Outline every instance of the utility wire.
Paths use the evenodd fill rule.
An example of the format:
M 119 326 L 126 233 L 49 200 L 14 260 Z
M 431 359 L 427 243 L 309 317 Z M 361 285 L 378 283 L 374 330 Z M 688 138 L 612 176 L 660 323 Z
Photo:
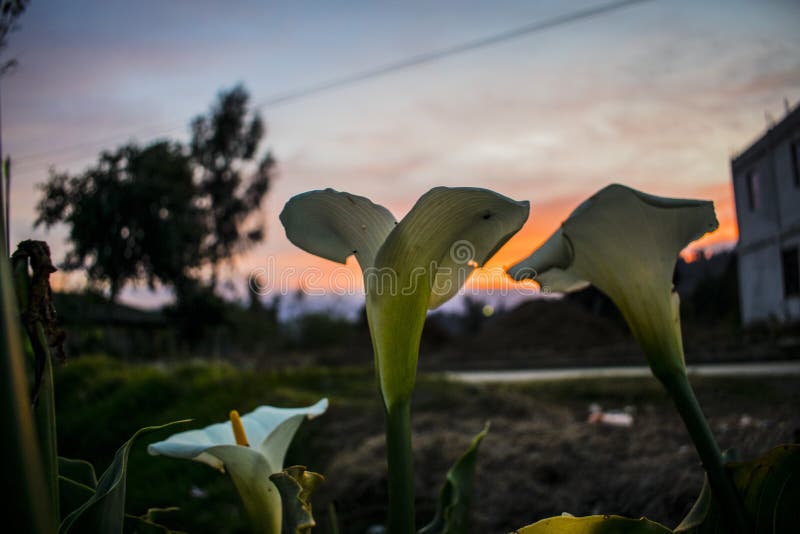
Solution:
M 259 108 L 279 105 L 326 91 L 375 78 L 398 71 L 407 69 L 453 56 L 515 39 L 559 26 L 611 12 L 632 5 L 647 2 L 652 0 L 623 0 L 577 11 L 545 20 L 532 23 L 487 37 L 455 45 L 431 52 L 418 55 L 392 63 L 282 94 L 276 95 L 259 105 Z
M 401 60 L 275 95 L 258 103 L 254 108 L 260 110 L 269 107 L 276 107 L 331 90 L 348 86 L 453 56 L 517 39 L 535 33 L 613 12 L 634 5 L 645 3 L 652 0 L 623 0 L 596 6 L 528 24 L 486 37 L 469 41 L 430 52 L 417 55 Z M 49 158 L 55 154 L 72 152 L 88 148 L 100 147 L 113 140 L 108 137 L 88 142 L 59 147 L 47 151 L 18 156 L 17 171 L 38 164 L 40 160 Z M 184 126 L 176 126 L 148 136 L 157 138 L 173 132 Z M 120 139 L 132 139 L 137 133 L 130 133 Z M 146 135 L 152 128 L 137 132 Z

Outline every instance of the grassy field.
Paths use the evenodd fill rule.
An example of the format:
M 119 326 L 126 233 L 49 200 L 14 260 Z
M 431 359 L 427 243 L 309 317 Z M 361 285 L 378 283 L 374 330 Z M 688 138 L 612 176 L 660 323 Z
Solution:
M 488 419 L 493 426 L 480 451 L 474 513 L 474 532 L 502 532 L 566 510 L 577 515 L 596 513 L 619 513 L 637 517 L 643 515 L 673 526 L 688 509 L 703 479 L 698 460 L 669 401 L 654 380 L 588 380 L 508 386 L 464 386 L 422 376 L 414 403 L 414 444 L 417 466 L 418 520 L 421 524 L 431 518 L 435 497 L 448 467 Z M 331 400 L 330 411 L 318 419 L 304 423 L 288 454 L 287 465 L 302 464 L 327 476 L 315 500 L 320 531 L 326 533 L 328 504 L 335 503 L 343 533 L 362 533 L 385 516 L 385 466 L 383 456 L 382 411 L 371 368 L 300 368 L 277 371 L 247 370 L 220 363 L 185 363 L 168 366 L 128 364 L 101 357 L 76 358 L 56 371 L 60 454 L 90 460 L 100 472 L 107 466 L 117 447 L 140 427 L 186 418 L 194 419 L 187 429 L 223 420 L 230 409 L 246 412 L 261 404 L 296 406 L 311 404 L 324 396 Z M 169 431 L 143 438 L 131 457 L 128 497 L 129 512 L 140 513 L 153 506 L 180 506 L 165 524 L 188 532 L 227 533 L 246 532 L 238 500 L 228 479 L 202 464 L 146 455 L 145 444 L 166 437 Z M 722 447 L 736 446 L 745 459 L 779 443 L 796 440 L 800 423 L 800 378 L 705 379 L 694 384 Z M 590 402 L 611 409 L 629 408 L 636 421 L 630 429 L 587 424 L 586 417 Z

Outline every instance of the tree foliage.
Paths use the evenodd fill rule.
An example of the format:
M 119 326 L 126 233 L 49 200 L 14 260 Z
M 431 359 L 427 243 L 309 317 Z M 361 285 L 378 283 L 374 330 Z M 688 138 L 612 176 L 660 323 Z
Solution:
M 43 194 L 37 207 L 38 217 L 34 225 L 64 223 L 69 227 L 71 247 L 62 266 L 67 270 L 86 269 L 90 283 L 108 286 L 113 300 L 127 281 L 146 280 L 152 287 L 158 282 L 173 286 L 180 300 L 183 294 L 197 294 L 201 283 L 197 275 L 200 267 L 210 266 L 213 274 L 208 290 L 214 291 L 218 266 L 233 254 L 263 239 L 262 225 L 252 220 L 268 190 L 275 162 L 269 152 L 255 165 L 256 155 L 265 130 L 262 119 L 248 110 L 249 95 L 242 85 L 223 91 L 207 116 L 199 116 L 191 124 L 192 138 L 190 146 L 160 140 L 143 148 L 135 144 L 124 145 L 113 152 L 103 152 L 94 166 L 76 176 L 52 171 L 49 180 L 40 186 Z
M 7 38 L 9 34 L 17 29 L 17 21 L 27 7 L 29 0 L 0 0 L 0 53 L 4 50 L 7 45 Z M 16 65 L 16 60 L 12 59 L 0 64 L 0 75 L 5 73 Z
M 256 163 L 257 150 L 265 132 L 265 126 L 259 114 L 248 112 L 249 93 L 239 84 L 230 90 L 221 92 L 208 114 L 196 117 L 191 124 L 192 136 L 190 152 L 200 171 L 199 191 L 207 208 L 205 214 L 207 234 L 203 244 L 203 256 L 214 267 L 234 253 L 245 249 L 263 239 L 263 224 L 247 224 L 251 215 L 258 210 L 269 187 L 275 163 L 273 156 L 268 152 Z
M 38 216 L 35 224 L 49 227 L 62 221 L 70 227 L 69 241 L 73 247 L 68 252 L 63 266 L 66 270 L 85 268 L 91 283 L 108 283 L 112 300 L 127 281 L 146 279 L 152 287 L 157 281 L 173 283 L 186 276 L 191 268 L 200 265 L 199 251 L 202 239 L 202 210 L 195 205 L 195 188 L 190 160 L 180 145 L 162 141 L 143 148 L 131 144 L 101 155 L 96 165 L 80 175 L 71 177 L 64 173 L 51 172 L 50 180 L 41 186 L 43 197 L 37 206 Z
M 16 29 L 16 22 L 28 6 L 29 0 L 2 0 L 0 3 L 0 50 L 4 49 L 7 43 L 6 39 L 8 34 Z

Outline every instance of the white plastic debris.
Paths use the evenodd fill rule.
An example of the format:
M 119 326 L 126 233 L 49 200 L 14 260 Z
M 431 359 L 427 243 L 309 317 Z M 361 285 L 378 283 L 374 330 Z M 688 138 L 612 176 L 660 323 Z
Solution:
M 624 411 L 613 410 L 603 411 L 601 406 L 596 403 L 592 403 L 589 407 L 589 414 L 587 422 L 591 424 L 603 424 L 611 426 L 624 427 L 631 427 L 634 420 L 631 407 L 627 407 Z

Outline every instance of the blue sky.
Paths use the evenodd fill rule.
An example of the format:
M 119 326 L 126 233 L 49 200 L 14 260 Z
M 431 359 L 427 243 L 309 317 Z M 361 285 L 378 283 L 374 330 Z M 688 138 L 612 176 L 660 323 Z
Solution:
M 402 215 L 419 195 L 435 185 L 483 185 L 532 203 L 532 220 L 504 252 L 503 262 L 523 256 L 584 198 L 613 179 L 657 194 L 711 198 L 716 203 L 723 230 L 710 242 L 729 243 L 736 237 L 729 181 L 729 158 L 766 128 L 765 113 L 780 119 L 784 97 L 794 104 L 800 97 L 800 2 L 654 0 L 585 20 L 262 110 L 269 128 L 265 144 L 278 158 L 281 172 L 263 209 L 268 241 L 237 259 L 236 280 L 274 255 L 280 265 L 309 266 L 323 262 L 293 248 L 285 239 L 276 217 L 287 198 L 305 190 L 331 186 L 367 196 Z M 16 72 L 2 80 L 3 144 L 15 163 L 12 197 L 12 241 L 32 236 L 49 240 L 58 259 L 64 254 L 64 229 L 32 231 L 37 183 L 46 180 L 48 166 L 77 173 L 94 160 L 98 152 L 133 139 L 144 143 L 162 135 L 185 140 L 189 119 L 207 109 L 218 90 L 243 81 L 258 104 L 278 94 L 603 3 L 595 1 L 279 2 L 100 1 L 44 2 L 33 0 L 5 54 L 21 62 Z M 142 289 L 126 293 L 131 301 L 152 301 L 154 297 Z

